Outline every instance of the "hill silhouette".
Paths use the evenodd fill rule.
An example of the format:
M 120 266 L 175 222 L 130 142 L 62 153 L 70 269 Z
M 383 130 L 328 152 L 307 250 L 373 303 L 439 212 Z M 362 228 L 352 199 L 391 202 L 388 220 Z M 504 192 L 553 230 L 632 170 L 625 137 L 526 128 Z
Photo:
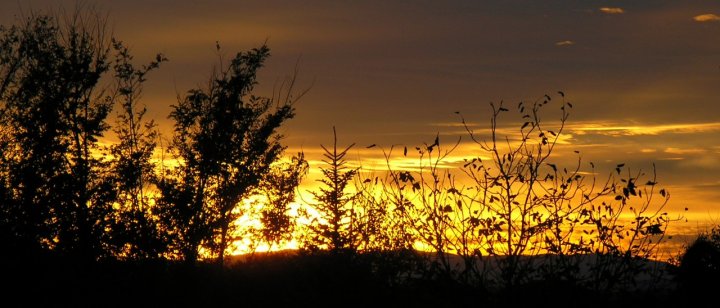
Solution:
M 569 281 L 538 279 L 508 288 L 483 288 L 438 276 L 427 275 L 427 253 L 415 252 L 390 252 L 362 254 L 296 251 L 288 250 L 230 257 L 224 268 L 219 268 L 214 262 L 206 263 L 201 262 L 191 267 L 182 262 L 156 261 L 107 261 L 88 264 L 46 253 L 14 258 L 4 257 L 2 261 L 6 286 L 3 292 L 7 301 L 17 300 L 25 305 L 120 306 L 134 305 L 149 306 L 230 304 L 333 306 L 400 305 L 421 307 L 511 303 L 515 305 L 528 304 L 552 304 L 557 307 L 572 307 L 579 303 L 591 307 L 604 307 L 615 305 L 648 304 L 663 307 L 682 299 L 670 275 L 665 285 L 659 285 L 646 281 L 635 288 L 609 293 Z M 647 262 L 647 266 L 671 266 L 662 262 Z M 30 290 L 44 296 L 26 296 Z M 453 260 L 461 261 L 461 257 L 451 256 Z M 544 259 L 543 255 L 527 259 Z

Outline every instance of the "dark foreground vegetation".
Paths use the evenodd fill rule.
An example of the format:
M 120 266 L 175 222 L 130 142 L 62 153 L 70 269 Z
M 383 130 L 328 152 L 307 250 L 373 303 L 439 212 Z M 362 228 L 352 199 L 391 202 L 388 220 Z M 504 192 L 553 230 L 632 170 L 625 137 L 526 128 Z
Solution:
M 201 262 L 191 267 L 184 263 L 165 260 L 126 261 L 110 260 L 88 263 L 60 256 L 52 252 L 40 251 L 34 254 L 13 254 L 2 258 L 3 288 L 2 292 L 5 303 L 12 302 L 25 306 L 47 305 L 52 306 L 95 307 L 99 306 L 126 307 L 209 305 L 257 306 L 391 306 L 448 307 L 490 305 L 548 305 L 552 307 L 684 307 L 695 304 L 707 304 L 719 286 L 717 272 L 712 276 L 699 267 L 688 273 L 676 267 L 667 268 L 673 278 L 666 284 L 642 286 L 636 288 L 611 292 L 594 289 L 582 284 L 553 279 L 542 279 L 527 281 L 509 288 L 492 288 L 469 284 L 435 274 L 422 254 L 411 252 L 388 252 L 369 254 L 280 252 L 269 254 L 259 254 L 250 259 L 234 261 L 219 269 L 218 264 Z
M 160 146 L 160 133 L 139 100 L 146 77 L 169 59 L 159 54 L 145 65 L 137 66 L 128 48 L 106 31 L 106 22 L 97 14 L 80 10 L 58 17 L 35 14 L 19 18 L 17 25 L 0 28 L 0 258 L 5 299 L 28 304 L 91 306 L 226 304 L 352 306 L 397 304 L 426 306 L 547 304 L 555 306 L 666 306 L 700 300 L 717 288 L 719 265 L 718 230 L 703 235 L 672 265 L 656 261 L 669 224 L 676 219 L 663 210 L 671 195 L 659 185 L 657 174 L 614 164 L 605 178 L 580 152 L 566 153 L 577 160 L 568 167 L 553 161 L 573 106 L 562 92 L 530 102 L 490 104 L 489 129 L 476 128 L 457 112 L 475 152 L 460 162 L 449 159 L 461 140 L 447 144 L 436 135 L 433 142 L 415 146 L 376 147 L 386 157 L 387 171 L 375 175 L 349 163 L 345 156 L 354 145 L 342 147 L 335 134 L 332 146 L 324 147 L 321 187 L 292 215 L 290 205 L 309 167 L 302 152 L 286 158 L 278 129 L 295 115 L 294 103 L 305 93 L 295 91 L 294 76 L 268 97 L 254 94 L 257 72 L 271 53 L 267 45 L 237 54 L 227 63 L 219 62 L 206 86 L 187 90 L 172 108 L 173 131 L 168 146 Z M 302 250 L 241 258 L 228 256 L 238 241 L 281 247 L 292 240 L 301 244 Z M 240 216 L 252 217 L 260 226 L 245 227 L 234 224 Z M 395 159 L 415 159 L 412 168 L 398 168 Z M 120 141 L 106 146 L 99 141 L 111 133 Z

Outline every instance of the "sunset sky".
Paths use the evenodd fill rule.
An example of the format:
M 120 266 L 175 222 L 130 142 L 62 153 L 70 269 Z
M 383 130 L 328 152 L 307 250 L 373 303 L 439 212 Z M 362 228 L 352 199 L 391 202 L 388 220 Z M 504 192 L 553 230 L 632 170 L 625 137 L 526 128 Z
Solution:
M 166 118 L 179 93 L 205 83 L 218 56 L 214 43 L 219 40 L 225 59 L 267 41 L 273 55 L 260 74 L 258 94 L 270 95 L 272 88 L 299 67 L 299 88 L 312 87 L 309 93 L 296 105 L 297 115 L 283 130 L 290 153 L 304 150 L 316 169 L 320 144 L 331 145 L 333 124 L 337 128 L 341 144 L 358 143 L 350 158 L 371 161 L 392 145 L 412 146 L 432 141 L 436 134 L 449 141 L 465 135 L 455 112 L 459 110 L 476 129 L 488 128 L 490 112 L 488 102 L 504 101 L 511 106 L 562 90 L 575 107 L 569 121 L 567 148 L 581 150 L 584 160 L 598 163 L 609 173 L 618 162 L 649 171 L 655 162 L 660 182 L 672 192 L 671 211 L 689 207 L 687 227 L 695 227 L 708 221 L 720 223 L 720 18 L 720 1 L 695 1 L 298 1 L 98 0 L 85 3 L 108 13 L 115 36 L 130 46 L 138 64 L 148 62 L 160 51 L 171 60 L 149 76 L 143 100 L 167 137 L 172 123 Z M 11 25 L 22 11 L 57 9 L 58 2 L 71 9 L 76 1 L 0 1 L 0 24 Z M 556 114 L 548 114 L 548 122 L 557 119 Z M 565 156 L 561 154 L 556 159 L 563 165 Z M 379 147 L 365 149 L 371 143 Z

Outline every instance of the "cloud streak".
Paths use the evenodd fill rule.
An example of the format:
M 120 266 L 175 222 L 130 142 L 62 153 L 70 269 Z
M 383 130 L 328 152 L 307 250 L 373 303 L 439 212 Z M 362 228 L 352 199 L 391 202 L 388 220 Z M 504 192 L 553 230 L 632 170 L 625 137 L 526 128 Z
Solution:
M 703 14 L 695 16 L 692 18 L 697 22 L 716 22 L 720 21 L 720 16 L 719 16 L 715 14 L 707 13 L 709 14 Z
M 575 45 L 575 42 L 571 40 L 563 40 L 565 41 L 560 41 L 555 43 L 556 46 L 564 47 L 565 46 L 570 46 Z
M 665 153 L 672 154 L 684 155 L 691 154 L 700 154 L 708 152 L 704 149 L 696 148 L 687 148 L 683 149 L 671 147 L 669 147 L 664 150 Z
M 625 13 L 625 10 L 621 8 L 617 7 L 602 7 L 598 9 L 600 10 L 599 11 L 606 14 L 621 14 Z
M 720 123 L 715 122 L 711 123 L 692 123 L 678 124 L 656 125 L 640 125 L 626 126 L 611 124 L 580 124 L 571 126 L 571 130 L 577 135 L 592 134 L 596 134 L 614 136 L 629 136 L 652 135 L 658 135 L 670 133 L 676 134 L 703 133 L 720 131 Z

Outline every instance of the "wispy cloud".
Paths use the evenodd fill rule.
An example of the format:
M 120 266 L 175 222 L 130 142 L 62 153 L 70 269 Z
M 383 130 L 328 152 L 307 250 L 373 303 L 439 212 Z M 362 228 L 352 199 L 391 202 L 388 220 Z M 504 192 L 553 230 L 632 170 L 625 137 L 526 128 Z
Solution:
M 716 131 L 720 131 L 720 123 L 716 122 L 712 123 L 700 123 L 678 124 L 656 125 L 641 125 L 625 126 L 609 124 L 583 124 L 575 125 L 570 129 L 576 134 L 581 135 L 591 133 L 596 134 L 616 136 L 654 135 L 658 135 L 666 133 L 702 133 Z
M 665 153 L 681 155 L 688 154 L 701 154 L 707 152 L 705 149 L 697 148 L 685 148 L 681 149 L 679 148 L 669 147 L 664 150 Z
M 707 13 L 709 14 L 703 14 L 692 17 L 694 18 L 692 19 L 698 22 L 716 22 L 720 21 L 720 16 L 716 15 L 717 14 Z
M 575 42 L 571 40 L 563 40 L 565 41 L 560 41 L 555 43 L 556 46 L 570 46 L 575 45 Z
M 617 7 L 603 7 L 599 8 L 599 10 L 600 12 L 608 14 L 621 14 L 625 13 L 625 10 L 621 8 Z

